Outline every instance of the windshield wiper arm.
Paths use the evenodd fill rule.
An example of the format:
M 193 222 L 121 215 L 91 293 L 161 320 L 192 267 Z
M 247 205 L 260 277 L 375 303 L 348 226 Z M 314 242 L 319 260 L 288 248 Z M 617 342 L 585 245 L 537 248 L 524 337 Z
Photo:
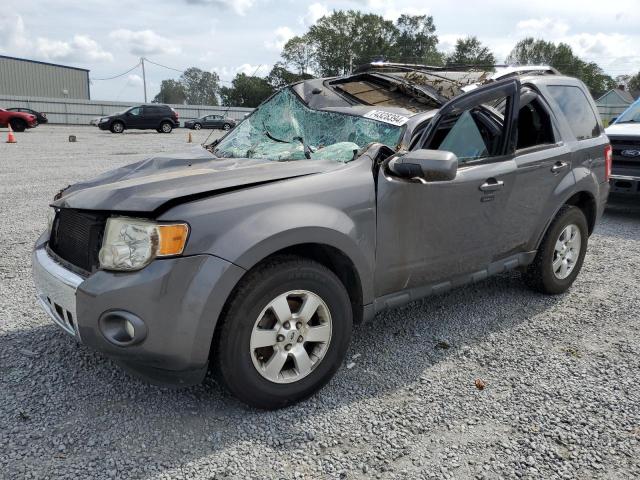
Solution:
M 302 136 L 298 136 L 293 138 L 293 140 L 297 140 L 301 142 L 303 146 L 305 158 L 310 159 L 311 159 L 311 155 L 313 151 L 309 145 L 305 142 Z

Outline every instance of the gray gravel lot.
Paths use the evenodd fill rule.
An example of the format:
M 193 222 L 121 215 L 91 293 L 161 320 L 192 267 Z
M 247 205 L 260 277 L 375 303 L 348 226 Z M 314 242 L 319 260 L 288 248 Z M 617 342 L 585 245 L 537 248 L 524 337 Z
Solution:
M 515 273 L 499 276 L 463 289 L 378 315 L 374 322 L 356 328 L 348 360 L 329 385 L 312 399 L 279 412 L 249 410 L 208 379 L 204 385 L 178 391 L 146 385 L 122 372 L 109 360 L 72 340 L 54 326 L 36 304 L 30 273 L 30 253 L 33 242 L 45 226 L 46 204 L 61 187 L 161 151 L 178 151 L 186 146 L 187 131 L 180 129 L 169 135 L 142 132 L 114 135 L 89 127 L 44 126 L 18 135 L 18 145 L 0 144 L 0 410 L 0 478 L 200 479 L 291 478 L 581 478 L 640 478 L 640 206 L 611 208 L 591 238 L 583 271 L 569 293 L 552 298 L 528 292 Z M 194 132 L 194 141 L 201 141 L 209 132 Z M 475 387 L 476 378 L 486 383 L 483 391 Z M 78 135 L 78 143 L 68 143 L 68 134 Z

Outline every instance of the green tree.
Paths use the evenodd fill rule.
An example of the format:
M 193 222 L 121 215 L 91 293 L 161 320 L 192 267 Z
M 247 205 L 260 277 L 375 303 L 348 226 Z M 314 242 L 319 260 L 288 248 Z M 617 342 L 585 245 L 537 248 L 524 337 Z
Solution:
M 284 47 L 281 55 L 286 66 L 294 69 L 299 74 L 306 74 L 311 70 L 313 70 L 314 62 L 314 51 L 312 43 L 306 34 L 302 36 L 296 36 L 288 40 Z
M 223 105 L 227 106 L 250 107 L 256 107 L 273 93 L 273 89 L 266 79 L 260 77 L 247 75 L 239 72 L 233 80 L 231 87 L 223 86 L 220 90 L 220 95 Z
M 153 103 L 185 104 L 186 99 L 186 93 L 183 85 L 178 81 L 171 79 L 161 81 L 160 92 L 153 98 Z
M 219 78 L 217 73 L 204 71 L 195 67 L 191 67 L 184 71 L 179 80 L 183 87 L 186 95 L 186 103 L 193 105 L 218 105 L 218 95 L 220 91 Z
M 349 10 L 347 11 L 334 11 L 330 15 L 323 17 L 311 27 L 305 37 L 311 46 L 315 73 L 321 76 L 331 76 L 344 74 L 350 71 L 359 64 L 370 62 L 373 58 L 381 56 L 386 57 L 391 53 L 397 34 L 397 30 L 392 22 L 385 20 L 379 15 L 362 13 L 358 11 Z
M 585 62 L 574 54 L 570 46 L 564 43 L 556 44 L 542 40 L 537 40 L 533 38 L 526 38 L 517 43 L 507 58 L 507 63 L 526 64 L 547 64 L 567 75 L 577 77 L 585 83 L 596 99 L 611 88 L 615 87 L 615 81 L 608 75 L 594 62 Z
M 627 84 L 629 92 L 633 94 L 635 94 L 640 91 L 640 73 L 638 73 L 630 77 Z
M 443 54 L 437 50 L 438 38 L 435 33 L 436 29 L 432 16 L 420 15 L 415 16 L 403 14 L 396 20 L 397 36 L 393 50 L 393 59 L 400 62 L 415 63 L 420 63 L 439 66 L 443 64 Z
M 490 66 L 495 64 L 496 60 L 494 55 L 489 48 L 483 45 L 474 35 L 470 37 L 457 39 L 454 51 L 446 57 L 446 64 L 450 66 L 461 65 L 467 65 Z
M 272 69 L 266 78 L 266 80 L 273 89 L 276 90 L 296 82 L 313 78 L 313 76 L 307 73 L 296 73 L 292 72 L 285 67 L 283 63 L 277 62 Z

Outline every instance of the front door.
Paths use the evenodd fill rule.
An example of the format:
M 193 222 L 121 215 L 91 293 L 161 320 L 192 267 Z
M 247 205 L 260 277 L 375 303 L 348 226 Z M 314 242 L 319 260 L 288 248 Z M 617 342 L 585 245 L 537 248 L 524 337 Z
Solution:
M 135 107 L 126 112 L 126 118 L 127 128 L 145 128 L 144 122 L 143 109 L 142 107 Z
M 513 187 L 516 166 L 513 153 L 515 146 L 515 129 L 513 123 L 517 120 L 520 84 L 518 80 L 512 79 L 489 85 L 460 96 L 443 106 L 415 148 L 448 150 L 456 154 L 459 161 L 457 177 L 451 181 L 427 182 L 398 179 L 382 167 L 379 172 L 377 205 L 376 290 L 377 297 L 404 290 L 451 280 L 481 270 L 489 264 L 500 242 L 503 212 Z M 504 109 L 504 117 L 494 107 L 502 102 Z

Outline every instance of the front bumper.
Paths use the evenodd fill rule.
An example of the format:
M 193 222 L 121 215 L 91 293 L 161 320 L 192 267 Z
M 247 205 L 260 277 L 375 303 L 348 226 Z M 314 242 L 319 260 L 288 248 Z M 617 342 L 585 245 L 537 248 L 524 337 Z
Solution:
M 635 195 L 640 194 L 640 177 L 634 176 L 614 175 L 610 175 L 610 193 L 615 194 L 628 194 Z
M 32 258 L 33 277 L 39 302 L 51 319 L 67 333 L 79 338 L 77 323 L 76 294 L 77 289 L 84 279 L 80 276 L 64 268 L 49 255 L 45 248 L 41 247 L 34 250 Z
M 44 236 L 37 243 L 33 253 L 33 275 L 39 301 L 47 313 L 59 327 L 86 345 L 104 353 L 115 360 L 129 371 L 152 383 L 170 385 L 190 385 L 199 383 L 206 374 L 214 329 L 225 302 L 244 270 L 218 257 L 203 255 L 156 260 L 142 270 L 134 272 L 118 272 L 98 271 L 87 277 L 82 277 L 66 269 L 48 253 Z M 140 342 L 125 344 L 114 343 L 102 319 L 113 311 L 130 313 L 145 323 L 145 335 Z

